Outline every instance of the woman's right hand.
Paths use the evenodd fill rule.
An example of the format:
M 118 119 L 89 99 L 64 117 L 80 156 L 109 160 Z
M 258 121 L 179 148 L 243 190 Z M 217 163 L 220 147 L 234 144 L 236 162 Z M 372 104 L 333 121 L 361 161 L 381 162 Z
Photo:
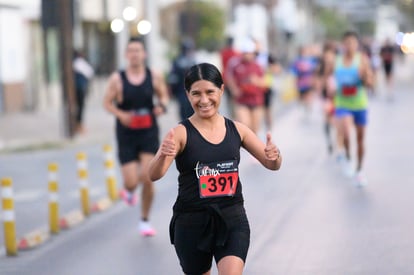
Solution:
M 160 152 L 162 156 L 166 156 L 175 157 L 176 155 L 177 150 L 176 149 L 176 144 L 174 135 L 174 131 L 172 128 L 162 142 L 162 143 L 160 147 Z

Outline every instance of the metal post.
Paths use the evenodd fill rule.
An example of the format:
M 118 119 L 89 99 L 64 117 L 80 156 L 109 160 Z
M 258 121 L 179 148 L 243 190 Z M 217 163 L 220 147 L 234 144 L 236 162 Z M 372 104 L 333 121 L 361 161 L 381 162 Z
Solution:
M 48 174 L 49 180 L 48 184 L 49 198 L 49 227 L 50 233 L 55 234 L 59 233 L 60 229 L 59 222 L 59 215 L 58 192 L 58 180 L 57 178 L 58 164 L 54 163 L 50 163 L 48 166 Z
M 6 252 L 8 256 L 16 256 L 17 254 L 16 228 L 15 224 L 15 220 L 14 203 L 12 185 L 12 178 L 2 178 L 1 181 L 2 206 L 3 213 L 2 214 L 3 218 L 4 232 L 4 238 L 5 242 Z
M 118 200 L 117 184 L 115 176 L 113 153 L 112 147 L 109 145 L 105 145 L 104 148 L 104 162 L 106 178 L 106 181 L 108 196 L 112 201 Z
M 87 158 L 85 153 L 81 152 L 80 151 L 77 155 L 77 160 L 78 174 L 80 189 L 80 198 L 82 211 L 84 215 L 84 216 L 88 216 L 90 214 L 89 191 L 88 175 L 87 166 Z

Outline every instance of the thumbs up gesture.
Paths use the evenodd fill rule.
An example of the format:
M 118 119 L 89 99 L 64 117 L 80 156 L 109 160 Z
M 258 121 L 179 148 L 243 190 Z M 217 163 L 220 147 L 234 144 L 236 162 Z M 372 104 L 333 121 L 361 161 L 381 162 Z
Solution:
M 172 128 L 168 133 L 167 135 L 162 142 L 160 150 L 162 155 L 166 156 L 170 156 L 175 157 L 176 153 L 176 144 L 174 135 L 174 131 Z
M 278 148 L 277 148 L 275 144 L 273 144 L 272 139 L 270 132 L 268 132 L 266 136 L 266 145 L 264 150 L 266 159 L 270 160 L 271 161 L 275 161 L 279 160 L 280 156 L 280 152 Z

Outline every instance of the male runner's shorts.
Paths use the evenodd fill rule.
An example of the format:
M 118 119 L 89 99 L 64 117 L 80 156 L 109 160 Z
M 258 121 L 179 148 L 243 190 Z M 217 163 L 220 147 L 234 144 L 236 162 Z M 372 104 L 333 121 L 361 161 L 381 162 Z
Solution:
M 387 76 L 390 76 L 392 72 L 392 63 L 387 63 L 389 62 L 383 64 L 384 71 Z
M 355 124 L 359 126 L 364 126 L 367 124 L 367 120 L 368 112 L 366 109 L 362 110 L 350 110 L 342 108 L 338 108 L 336 109 L 335 110 L 335 115 L 337 118 L 341 118 L 345 116 L 352 116 Z
M 212 244 L 212 252 L 206 252 L 198 249 L 200 238 L 211 232 L 204 232 L 206 225 L 205 223 L 207 212 L 201 212 L 179 213 L 174 224 L 174 246 L 182 268 L 183 272 L 188 275 L 199 275 L 204 273 L 211 269 L 213 256 L 217 264 L 223 257 L 230 256 L 236 256 L 240 258 L 245 262 L 250 241 L 250 228 L 244 208 L 240 204 L 222 209 L 222 214 L 228 225 L 228 237 L 223 247 Z
M 268 108 L 270 107 L 273 93 L 273 90 L 271 89 L 269 89 L 265 92 L 264 97 L 264 105 L 267 109 Z
M 132 134 L 130 135 L 117 133 L 117 137 L 118 155 L 119 161 L 122 165 L 129 162 L 138 160 L 138 155 L 141 153 L 148 153 L 155 154 L 159 147 L 159 139 L 158 130 L 152 130 L 137 134 Z

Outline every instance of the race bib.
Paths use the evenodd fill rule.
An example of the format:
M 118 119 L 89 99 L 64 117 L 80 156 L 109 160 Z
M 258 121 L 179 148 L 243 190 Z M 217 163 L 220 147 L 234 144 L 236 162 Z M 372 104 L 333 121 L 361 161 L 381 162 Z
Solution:
M 357 86 L 343 86 L 342 89 L 342 95 L 345 96 L 353 96 L 357 94 L 357 88 L 358 90 Z
M 196 172 L 198 180 L 199 186 L 200 198 L 209 198 L 225 196 L 233 196 L 236 191 L 238 180 L 238 166 L 236 160 L 231 160 L 229 161 L 223 161 L 212 163 L 207 164 L 197 163 Z
M 129 127 L 132 129 L 144 129 L 151 128 L 153 124 L 153 122 L 151 114 L 148 110 L 144 109 L 139 109 L 141 110 L 134 111 L 131 120 Z

